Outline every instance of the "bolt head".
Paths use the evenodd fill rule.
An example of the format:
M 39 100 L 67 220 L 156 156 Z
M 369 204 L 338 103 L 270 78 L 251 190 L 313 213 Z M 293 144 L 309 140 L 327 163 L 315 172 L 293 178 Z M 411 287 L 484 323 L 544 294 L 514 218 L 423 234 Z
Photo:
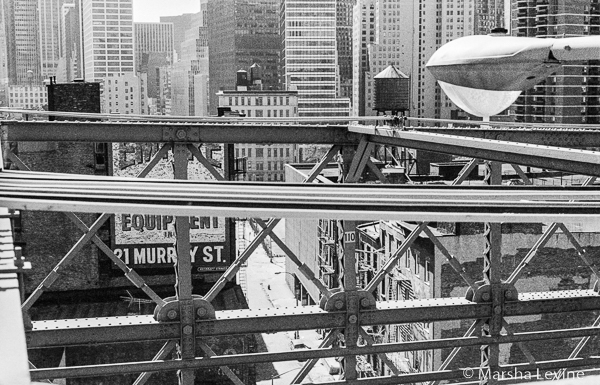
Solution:
M 196 312 L 199 317 L 205 317 L 208 313 L 207 309 L 201 307 L 199 308 L 198 308 Z
M 502 310 L 500 306 L 496 306 L 495 308 L 494 306 L 494 313 L 498 315 L 499 314 L 501 314 Z
M 510 299 L 513 298 L 513 291 L 509 289 L 505 291 L 505 297 L 506 299 Z
M 361 306 L 367 308 L 365 307 L 369 307 L 371 302 L 368 298 L 365 298 L 361 299 Z
M 356 315 L 350 315 L 348 319 L 349 323 L 353 324 L 357 323 L 357 319 L 358 320 Z
M 490 298 L 490 294 L 486 292 L 487 293 L 483 293 L 481 297 L 483 301 L 489 301 L 491 297 Z
M 176 132 L 176 137 L 181 140 L 185 139 L 187 135 L 186 131 L 182 129 L 181 129 Z
M 344 306 L 344 302 L 340 300 L 337 301 L 336 300 L 334 305 L 336 309 L 341 310 Z
M 193 327 L 189 325 L 188 325 L 183 328 L 183 332 L 185 335 L 189 335 L 192 334 L 193 330 Z
M 177 312 L 175 310 L 171 310 L 167 312 L 167 317 L 172 320 L 174 320 L 177 316 Z

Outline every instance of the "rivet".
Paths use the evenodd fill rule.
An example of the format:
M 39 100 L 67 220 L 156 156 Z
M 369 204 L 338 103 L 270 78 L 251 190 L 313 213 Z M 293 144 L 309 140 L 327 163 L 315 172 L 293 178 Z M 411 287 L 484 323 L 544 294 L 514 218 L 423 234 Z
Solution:
M 336 301 L 334 305 L 336 309 L 340 310 L 341 309 L 344 307 L 344 302 L 340 300 L 339 300 L 337 301 Z
M 192 326 L 188 325 L 187 325 L 183 328 L 183 332 L 185 335 L 189 335 L 191 334 L 193 330 Z
M 483 299 L 481 300 L 488 301 L 490 300 L 490 294 L 486 292 L 487 293 L 483 293 L 481 297 Z
M 494 306 L 494 310 L 495 314 L 501 314 L 502 310 L 500 306 L 496 306 L 495 308 Z
M 362 307 L 369 307 L 370 303 L 370 300 L 367 298 L 363 298 L 362 300 L 361 298 L 361 303 Z
M 176 132 L 176 137 L 181 140 L 186 138 L 187 134 L 185 130 L 181 129 Z
M 177 312 L 174 310 L 170 310 L 169 312 L 168 310 L 167 317 L 172 320 L 176 318 L 177 316 Z
M 353 324 L 357 323 L 357 319 L 358 320 L 356 315 L 350 315 L 348 319 L 349 323 Z

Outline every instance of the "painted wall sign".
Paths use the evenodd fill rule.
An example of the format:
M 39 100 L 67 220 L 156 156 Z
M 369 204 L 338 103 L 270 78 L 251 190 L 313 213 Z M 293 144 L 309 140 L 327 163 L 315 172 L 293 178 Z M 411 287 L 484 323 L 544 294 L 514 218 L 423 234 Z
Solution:
M 116 255 L 130 267 L 138 269 L 161 268 L 172 267 L 176 259 L 176 238 L 175 217 L 168 215 L 149 215 L 134 213 L 116 214 L 112 223 L 112 248 Z M 224 271 L 231 264 L 226 239 L 226 219 L 222 217 L 214 217 L 190 216 L 190 254 L 195 272 L 212 271 Z M 124 177 L 134 177 L 142 171 L 159 148 L 156 144 L 125 143 L 114 143 L 112 149 L 112 175 Z M 173 156 L 171 152 L 159 162 L 146 178 L 173 179 Z M 188 164 L 188 180 L 215 180 L 204 167 L 194 159 L 189 159 Z

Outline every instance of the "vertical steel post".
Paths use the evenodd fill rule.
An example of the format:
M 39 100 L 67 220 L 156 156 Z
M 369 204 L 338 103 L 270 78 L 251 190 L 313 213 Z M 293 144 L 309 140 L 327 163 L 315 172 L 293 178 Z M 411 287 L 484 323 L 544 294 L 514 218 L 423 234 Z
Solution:
M 356 269 L 356 258 L 355 254 L 356 250 L 356 229 L 357 221 L 338 221 L 338 252 L 340 252 L 341 261 L 340 284 L 346 294 L 346 322 L 344 336 L 346 347 L 353 348 L 357 346 L 359 334 L 360 322 L 360 317 L 357 288 Z M 342 160 L 343 158 L 341 181 L 346 182 L 352 163 L 353 158 L 357 155 L 356 148 L 346 146 L 342 148 Z M 354 354 L 350 356 L 345 356 L 344 372 L 345 380 L 357 380 L 357 358 Z
M 195 319 L 192 295 L 192 283 L 191 270 L 192 272 L 190 249 L 189 218 L 182 216 L 176 216 L 176 239 L 177 259 L 176 272 L 177 276 L 176 285 L 176 293 L 179 304 L 181 337 L 180 342 L 180 352 L 182 360 L 191 359 L 195 358 Z M 187 179 L 188 173 L 188 152 L 186 144 L 175 144 L 173 149 L 174 157 L 174 175 L 175 179 Z M 179 385 L 194 385 L 195 374 L 194 370 L 187 369 L 179 371 Z
M 500 336 L 503 324 L 503 318 L 504 296 L 500 271 L 501 255 L 501 248 L 502 236 L 500 223 L 485 223 L 484 233 L 485 239 L 485 248 L 483 258 L 483 275 L 484 285 L 489 285 L 490 290 L 489 297 L 483 299 L 491 301 L 492 313 L 491 317 L 483 322 L 482 329 L 482 335 L 496 338 Z M 481 347 L 481 368 L 479 372 L 481 384 L 498 384 L 494 375 L 499 369 L 499 344 L 494 343 L 489 345 L 485 345 Z M 487 162 L 486 167 L 485 180 L 488 185 L 501 185 L 502 181 L 501 168 L 503 164 L 496 162 Z
M 342 240 L 344 248 L 344 290 L 346 294 L 346 309 L 347 313 L 346 317 L 345 340 L 346 347 L 353 348 L 357 346 L 359 334 L 359 323 L 360 317 L 357 288 L 356 269 L 356 246 L 355 241 L 356 225 L 356 221 L 344 221 L 344 235 Z M 357 370 L 356 372 L 357 359 L 355 355 L 345 356 L 345 380 L 353 380 L 357 379 Z

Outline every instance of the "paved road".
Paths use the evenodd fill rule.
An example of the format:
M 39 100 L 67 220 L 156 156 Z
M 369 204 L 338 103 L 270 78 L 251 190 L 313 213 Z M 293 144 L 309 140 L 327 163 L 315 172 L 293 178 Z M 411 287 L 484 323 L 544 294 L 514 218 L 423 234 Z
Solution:
M 248 302 L 250 309 L 295 307 L 296 303 L 292 292 L 285 282 L 284 265 L 284 257 L 277 257 L 270 260 L 262 247 L 259 247 L 249 259 L 246 274 L 248 297 Z M 275 368 L 280 377 L 272 380 L 265 380 L 257 383 L 262 385 L 275 384 L 289 384 L 304 364 L 297 361 L 275 362 Z M 290 343 L 294 336 L 294 332 L 284 332 L 286 333 L 262 334 L 263 338 L 269 352 L 290 351 Z M 309 382 L 316 382 L 331 381 L 335 379 L 329 374 L 329 366 L 324 360 L 320 360 L 304 381 Z M 319 334 L 314 331 L 300 331 L 300 338 L 311 348 L 317 348 L 321 342 Z M 251 239 L 254 235 L 248 226 L 246 226 L 245 239 Z

